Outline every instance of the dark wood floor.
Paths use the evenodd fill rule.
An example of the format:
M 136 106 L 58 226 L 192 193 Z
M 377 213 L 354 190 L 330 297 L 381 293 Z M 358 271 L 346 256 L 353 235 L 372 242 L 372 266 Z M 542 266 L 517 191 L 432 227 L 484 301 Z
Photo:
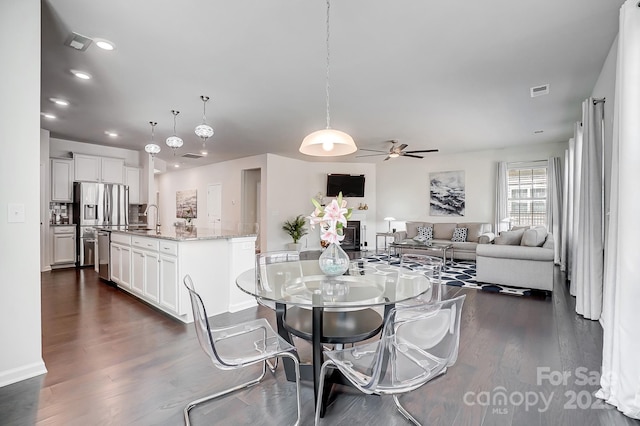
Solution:
M 56 271 L 42 274 L 42 322 L 44 359 L 49 372 L 43 376 L 0 388 L 0 425 L 182 425 L 182 408 L 188 401 L 216 391 L 257 374 L 258 370 L 223 372 L 214 368 L 199 348 L 192 325 L 184 325 L 152 309 L 123 292 L 100 281 L 91 269 Z M 458 362 L 446 374 L 403 398 L 406 406 L 426 425 L 639 425 L 609 407 L 591 408 L 597 384 L 584 384 L 574 375 L 577 368 L 598 372 L 601 359 L 602 330 L 598 323 L 582 319 L 574 313 L 574 303 L 558 273 L 553 298 L 516 297 L 448 287 L 446 297 L 466 292 Z M 228 424 L 279 425 L 290 424 L 294 417 L 294 384 L 285 381 L 281 368 L 275 377 L 268 375 L 262 385 L 194 410 L 192 418 L 195 425 Z M 395 410 L 391 399 L 362 395 L 348 388 L 341 388 L 327 414 L 324 425 L 404 425 L 408 424 Z M 264 307 L 215 317 L 216 324 L 225 324 L 263 316 L 273 321 L 273 314 Z M 547 379 L 538 384 L 537 368 L 571 373 L 565 384 L 552 386 Z M 313 424 L 313 390 L 309 383 L 303 386 L 303 425 Z M 482 405 L 485 396 L 498 397 L 501 390 L 508 399 L 507 404 Z M 308 344 L 300 342 L 301 358 L 310 359 Z M 533 394 L 551 401 L 548 408 L 541 400 L 534 404 Z M 530 399 L 530 406 L 520 402 L 520 396 Z

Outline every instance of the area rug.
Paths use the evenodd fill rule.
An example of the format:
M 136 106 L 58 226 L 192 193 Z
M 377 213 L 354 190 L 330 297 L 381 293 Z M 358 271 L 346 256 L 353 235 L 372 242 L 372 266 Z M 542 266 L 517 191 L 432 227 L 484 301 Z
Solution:
M 501 285 L 483 283 L 476 281 L 476 265 L 475 261 L 463 260 L 456 260 L 452 262 L 450 260 L 443 269 L 441 277 L 442 282 L 447 285 L 459 287 L 470 288 L 483 291 L 508 295 L 523 296 L 537 295 L 542 293 L 535 290 L 523 288 L 510 287 Z M 400 261 L 399 256 L 395 255 L 377 254 L 365 257 L 364 260 L 371 263 L 381 263 L 395 265 L 399 265 Z

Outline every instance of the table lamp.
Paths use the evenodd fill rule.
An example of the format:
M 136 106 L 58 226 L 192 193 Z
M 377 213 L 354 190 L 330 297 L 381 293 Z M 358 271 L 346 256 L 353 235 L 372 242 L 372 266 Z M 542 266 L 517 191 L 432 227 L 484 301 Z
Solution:
M 382 220 L 387 221 L 388 221 L 388 232 L 391 233 L 391 221 L 397 220 L 393 217 L 388 216 L 390 217 L 386 217 Z

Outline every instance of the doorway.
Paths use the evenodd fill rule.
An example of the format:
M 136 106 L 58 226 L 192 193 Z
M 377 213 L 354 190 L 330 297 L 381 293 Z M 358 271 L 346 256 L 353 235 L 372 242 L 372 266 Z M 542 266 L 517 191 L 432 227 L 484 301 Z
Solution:
M 255 233 L 259 234 L 256 240 L 256 252 L 260 252 L 261 246 L 261 241 L 262 233 L 259 227 L 261 215 L 260 203 L 261 195 L 261 168 L 255 169 L 247 169 L 242 171 L 242 195 L 241 218 L 243 226 L 247 232 Z
M 207 224 L 213 228 L 215 232 L 222 233 L 222 185 L 218 182 L 213 184 L 208 184 L 207 189 Z

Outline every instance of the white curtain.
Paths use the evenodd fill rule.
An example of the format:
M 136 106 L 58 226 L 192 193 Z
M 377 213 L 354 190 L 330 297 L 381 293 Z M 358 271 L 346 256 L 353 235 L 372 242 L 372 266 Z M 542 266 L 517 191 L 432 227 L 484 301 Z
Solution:
M 578 230 L 579 218 L 577 212 L 578 198 L 580 186 L 580 176 L 581 170 L 580 168 L 581 162 L 576 159 L 581 158 L 582 152 L 583 135 L 581 123 L 576 123 L 574 130 L 573 147 L 571 144 L 569 149 L 571 158 L 570 161 L 571 173 L 569 194 L 570 192 L 570 208 L 568 250 L 567 277 L 570 279 L 570 294 L 575 297 L 577 293 L 576 283 L 573 279 L 574 269 L 574 265 L 576 261 L 576 237 Z
M 590 98 L 583 102 L 583 132 L 581 149 L 576 149 L 576 168 L 574 218 L 573 253 L 573 264 L 571 272 L 571 281 L 576 293 L 576 312 L 589 319 L 599 320 L 602 309 L 602 293 L 604 254 L 603 240 L 602 157 L 604 104 Z
M 501 230 L 505 230 L 508 226 L 508 222 L 502 222 L 502 220 L 508 217 L 508 187 L 507 166 L 507 162 L 498 162 L 497 166 L 496 185 L 496 200 L 494 226 L 495 233 L 498 234 Z
M 640 198 L 637 193 L 640 176 L 640 80 L 640 8 L 637 0 L 627 0 L 621 8 L 616 80 L 612 158 L 611 197 L 609 225 L 606 247 L 603 318 L 604 334 L 601 388 L 596 395 L 616 407 L 629 417 L 640 419 L 640 361 L 640 308 L 640 265 L 638 254 L 638 242 L 640 238 L 640 227 L 637 222 L 640 209 Z
M 572 156 L 574 143 L 574 138 L 569 139 L 569 148 L 565 152 L 565 161 L 563 185 L 562 210 L 562 225 L 559 245 L 561 246 L 560 257 L 560 267 L 562 271 L 568 271 L 567 267 L 569 258 L 569 243 L 571 236 L 571 227 L 570 222 L 573 213 L 572 204 L 572 185 L 570 184 L 572 181 Z
M 548 161 L 548 202 L 547 207 L 548 229 L 554 236 L 556 241 L 560 241 L 562 233 L 562 220 L 563 184 L 563 178 L 561 160 L 559 157 L 551 157 Z M 554 244 L 554 262 L 560 265 L 561 244 Z

